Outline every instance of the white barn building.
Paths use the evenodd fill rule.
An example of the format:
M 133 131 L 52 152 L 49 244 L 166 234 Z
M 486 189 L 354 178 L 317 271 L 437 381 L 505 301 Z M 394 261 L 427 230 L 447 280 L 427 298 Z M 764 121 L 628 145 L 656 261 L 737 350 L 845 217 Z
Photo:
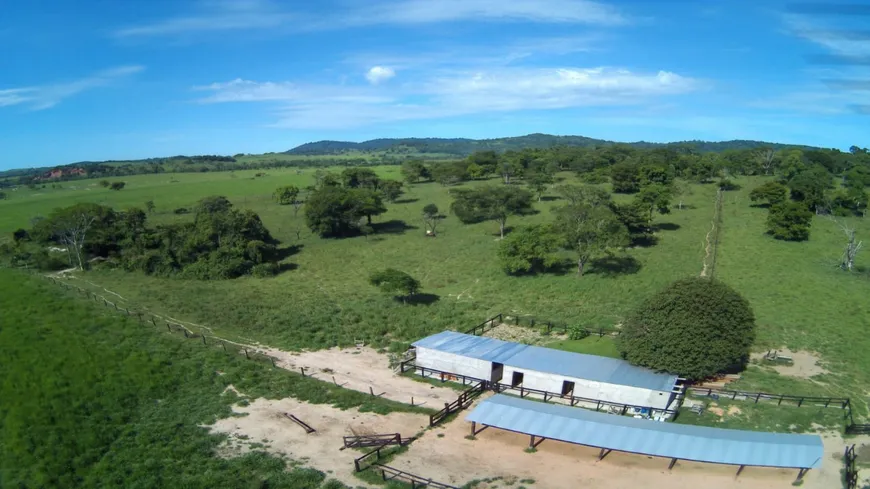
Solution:
M 416 364 L 422 367 L 472 378 L 554 393 L 621 404 L 667 409 L 676 396 L 678 377 L 629 364 L 623 360 L 593 355 L 581 354 L 447 331 L 413 342 L 416 353 Z

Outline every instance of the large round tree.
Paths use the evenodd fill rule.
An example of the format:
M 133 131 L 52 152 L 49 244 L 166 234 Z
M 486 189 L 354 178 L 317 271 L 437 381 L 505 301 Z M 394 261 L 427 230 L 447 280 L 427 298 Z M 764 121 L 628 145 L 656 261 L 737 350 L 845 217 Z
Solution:
M 623 326 L 622 333 L 617 340 L 618 348 L 625 359 L 634 364 L 672 373 L 690 379 L 702 379 L 745 364 L 755 337 L 755 318 L 748 301 L 730 287 L 713 279 L 703 278 L 686 278 L 675 282 L 646 301 L 632 313 Z

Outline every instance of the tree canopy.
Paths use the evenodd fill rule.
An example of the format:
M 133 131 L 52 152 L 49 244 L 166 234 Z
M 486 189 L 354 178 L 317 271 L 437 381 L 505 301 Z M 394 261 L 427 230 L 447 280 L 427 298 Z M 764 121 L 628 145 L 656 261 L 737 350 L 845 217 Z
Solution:
M 775 238 L 780 240 L 795 241 L 804 241 L 809 239 L 810 230 L 813 214 L 803 202 L 786 202 L 772 206 L 769 210 L 767 221 L 767 231 Z
M 504 238 L 506 221 L 509 216 L 530 213 L 532 209 L 532 194 L 525 190 L 503 186 L 488 185 L 470 189 L 459 189 L 454 191 L 454 200 L 451 209 L 463 223 L 473 223 L 491 220 L 499 222 L 500 236 Z
M 641 304 L 624 322 L 621 334 L 617 338 L 617 345 L 623 357 L 633 364 L 671 373 L 693 380 L 706 378 L 743 365 L 748 361 L 750 348 L 755 338 L 755 317 L 748 301 L 732 288 L 717 280 L 694 277 L 676 281 Z
M 565 247 L 577 253 L 577 274 L 582 277 L 586 264 L 592 259 L 603 255 L 613 253 L 616 249 L 629 245 L 629 234 L 627 229 L 612 210 L 605 206 L 594 206 L 583 202 L 563 207 L 557 210 L 556 226 L 564 236 Z
M 295 203 L 300 191 L 298 187 L 291 185 L 287 186 L 283 186 L 276 189 L 273 195 L 273 197 L 279 205 L 289 205 Z
M 750 193 L 750 198 L 752 202 L 758 202 L 764 205 L 770 206 L 779 204 L 785 201 L 788 197 L 788 188 L 784 185 L 778 182 L 770 181 L 762 185 L 753 189 Z
M 392 268 L 391 267 L 371 274 L 369 280 L 371 284 L 377 287 L 384 293 L 399 297 L 405 302 L 410 297 L 418 293 L 420 288 L 420 282 L 415 279 L 406 273 Z
M 524 273 L 531 273 L 543 271 L 557 264 L 560 260 L 557 253 L 563 244 L 564 238 L 552 225 L 534 225 L 520 228 L 513 232 L 500 242 L 498 250 L 498 257 L 502 266 L 506 272 L 513 274 Z

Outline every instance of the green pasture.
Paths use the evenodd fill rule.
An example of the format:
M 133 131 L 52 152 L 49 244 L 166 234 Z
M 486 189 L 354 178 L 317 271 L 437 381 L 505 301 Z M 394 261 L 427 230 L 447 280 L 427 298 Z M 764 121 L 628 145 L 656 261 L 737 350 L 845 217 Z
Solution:
M 376 235 L 343 239 L 322 239 L 306 230 L 303 212 L 295 217 L 291 206 L 275 205 L 270 195 L 277 186 L 292 184 L 303 186 L 312 183 L 314 169 L 282 170 L 252 171 L 126 176 L 127 187 L 116 192 L 98 186 L 96 181 L 67 182 L 62 189 L 17 190 L 0 203 L 0 233 L 28 225 L 29 218 L 75 202 L 90 201 L 123 208 L 154 200 L 158 212 L 149 219 L 160 222 L 191 218 L 171 213 L 174 208 L 191 206 L 202 196 L 226 195 L 237 207 L 254 209 L 283 246 L 296 248 L 284 261 L 289 270 L 273 278 L 207 282 L 157 278 L 111 270 L 90 271 L 81 276 L 79 285 L 112 291 L 128 301 L 189 322 L 214 328 L 216 333 L 287 349 L 317 348 L 363 342 L 399 350 L 417 338 L 445 329 L 465 329 L 499 312 L 597 328 L 618 326 L 629 310 L 674 279 L 701 273 L 705 240 L 713 218 L 715 185 L 691 185 L 682 198 L 683 208 L 655 217 L 657 245 L 630 249 L 625 255 L 593 264 L 586 276 L 579 279 L 569 265 L 560 273 L 515 277 L 504 274 L 496 259 L 498 225 L 491 222 L 463 226 L 449 211 L 451 188 L 432 183 L 415 184 L 375 222 Z M 758 326 L 757 350 L 780 347 L 818 351 L 830 373 L 811 380 L 781 377 L 770 369 L 753 366 L 736 387 L 780 391 L 791 388 L 820 395 L 853 396 L 858 414 L 866 413 L 865 394 L 870 388 L 870 362 L 864 353 L 870 350 L 870 305 L 866 300 L 870 287 L 867 272 L 847 273 L 835 268 L 845 240 L 835 223 L 816 217 L 808 243 L 777 242 L 764 234 L 765 209 L 751 207 L 748 194 L 764 177 L 737 179 L 743 189 L 725 193 L 716 275 L 747 297 L 756 313 Z M 381 294 L 367 282 L 370 272 L 388 267 L 399 268 L 421 281 L 424 295 L 416 305 L 405 305 Z M 509 218 L 508 227 L 548 221 L 553 207 L 562 204 L 551 191 L 536 205 L 537 215 Z M 446 216 L 436 238 L 425 238 L 421 210 L 427 203 L 435 203 Z M 554 346 L 587 353 L 614 354 L 613 346 L 587 339 Z M 860 239 L 870 236 L 870 221 L 852 218 Z M 381 177 L 400 179 L 399 166 L 375 167 Z M 856 262 L 863 271 L 870 266 L 870 254 L 864 253 Z M 576 181 L 572 173 L 559 174 L 567 182 Z
M 4 487 L 87 488 L 94 487 L 163 488 L 269 487 L 293 489 L 344 488 L 318 471 L 295 468 L 291 463 L 258 450 L 229 460 L 214 456 L 226 436 L 210 434 L 203 426 L 233 414 L 230 406 L 242 399 L 224 389 L 231 384 L 249 398 L 293 398 L 382 413 L 397 411 L 431 412 L 351 391 L 224 352 L 221 348 L 148 326 L 71 295 L 47 281 L 20 271 L 0 269 L 0 379 L 0 484 Z

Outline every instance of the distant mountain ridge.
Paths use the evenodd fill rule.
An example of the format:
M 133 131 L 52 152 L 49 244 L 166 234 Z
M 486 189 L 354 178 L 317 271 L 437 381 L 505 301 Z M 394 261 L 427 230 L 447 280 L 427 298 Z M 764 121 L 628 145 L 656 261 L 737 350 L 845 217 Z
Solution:
M 686 146 L 702 152 L 716 152 L 734 149 L 748 149 L 765 146 L 775 149 L 792 148 L 815 149 L 819 148 L 803 145 L 795 145 L 748 140 L 736 140 L 713 142 L 699 140 L 664 143 L 657 143 L 642 141 L 624 143 L 581 136 L 559 136 L 536 133 L 523 136 L 487 139 L 449 138 L 383 138 L 357 142 L 326 140 L 302 144 L 284 153 L 296 155 L 313 155 L 336 154 L 351 151 L 381 151 L 402 148 L 411 148 L 421 153 L 444 153 L 464 156 L 476 151 L 486 150 L 503 151 L 534 147 L 538 148 L 556 146 L 578 146 L 582 147 L 616 145 L 624 145 L 640 148 L 649 148 L 675 146 Z

